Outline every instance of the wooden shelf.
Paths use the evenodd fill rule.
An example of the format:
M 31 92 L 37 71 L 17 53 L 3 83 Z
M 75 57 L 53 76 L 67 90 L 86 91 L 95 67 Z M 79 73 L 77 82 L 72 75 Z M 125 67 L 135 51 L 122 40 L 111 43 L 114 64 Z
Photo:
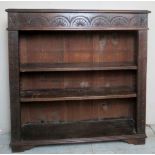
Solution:
M 21 64 L 20 68 L 20 72 L 46 72 L 63 71 L 91 71 L 108 70 L 137 70 L 137 66 L 132 63 L 56 63 L 54 64 Z
M 20 101 L 23 102 L 31 102 L 54 101 L 58 101 L 77 100 L 94 100 L 105 99 L 124 98 L 133 98 L 137 96 L 135 92 L 132 89 L 132 91 L 126 88 L 122 88 L 121 91 L 117 91 L 121 89 L 112 88 L 108 89 L 109 88 L 100 88 L 98 89 L 63 89 L 45 90 L 26 91 L 21 91 L 20 95 L 21 95 Z
M 114 119 L 103 119 L 97 120 L 99 119 L 91 120 L 78 121 L 56 122 L 33 122 L 31 123 L 29 122 L 23 125 L 22 126 L 21 128 L 23 137 L 21 138 L 25 139 L 30 140 L 28 139 L 36 140 L 39 138 L 38 137 L 36 133 L 38 133 L 42 140 L 43 139 L 48 139 L 49 137 L 54 139 L 63 138 L 71 138 L 75 136 L 73 135 L 77 135 L 77 137 L 81 137 L 82 136 L 87 137 L 87 138 L 92 136 L 93 135 L 95 137 L 101 135 L 119 135 L 123 132 L 122 131 L 127 134 L 134 134 L 135 127 L 135 123 L 133 119 L 129 118 L 116 118 Z M 80 126 L 80 128 L 77 128 L 77 126 Z M 54 129 L 56 130 L 53 131 L 53 128 Z M 53 132 L 51 132 L 52 129 Z
M 75 100 L 93 100 L 106 99 L 121 98 L 132 98 L 137 96 L 135 95 L 137 94 L 133 93 L 128 94 L 130 93 L 127 94 L 111 95 L 95 96 L 89 96 L 73 97 L 54 97 L 52 98 L 48 97 L 50 98 L 45 97 L 47 98 L 35 97 L 37 98 L 30 97 L 26 98 L 28 97 L 22 97 L 20 101 L 23 102 L 40 102 L 45 101 L 43 102 L 47 101 L 45 102 L 54 101 L 60 101 Z

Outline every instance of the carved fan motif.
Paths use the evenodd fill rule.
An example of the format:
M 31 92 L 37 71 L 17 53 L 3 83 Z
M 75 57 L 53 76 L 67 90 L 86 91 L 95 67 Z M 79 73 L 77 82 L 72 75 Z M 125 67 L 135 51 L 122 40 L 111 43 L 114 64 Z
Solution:
M 97 27 L 95 26 L 99 27 L 102 27 L 110 25 L 110 23 L 108 19 L 106 17 L 102 16 L 98 16 L 94 18 L 93 18 L 91 23 L 93 23 L 90 25 Z
M 67 18 L 65 17 L 63 17 L 59 16 L 61 17 L 56 17 L 52 20 L 51 25 L 55 27 L 69 27 L 70 25 L 70 24 Z
M 88 19 L 85 17 L 82 16 L 78 17 L 73 18 L 72 22 L 71 20 L 71 26 L 76 27 L 86 27 L 90 25 L 90 23 Z
M 128 26 L 128 19 L 125 17 L 119 16 L 115 16 L 117 17 L 113 17 L 111 20 L 111 24 L 115 26 Z

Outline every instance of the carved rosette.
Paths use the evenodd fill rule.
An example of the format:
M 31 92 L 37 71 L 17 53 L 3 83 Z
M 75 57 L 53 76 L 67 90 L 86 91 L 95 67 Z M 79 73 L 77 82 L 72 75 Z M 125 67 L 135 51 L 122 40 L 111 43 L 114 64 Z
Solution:
M 10 28 L 11 27 L 17 26 L 16 25 L 17 20 L 15 15 L 13 14 L 11 14 L 8 18 Z
M 135 28 L 140 27 L 144 28 L 147 27 L 147 14 L 142 14 L 126 15 L 117 16 L 106 14 L 101 15 L 103 14 L 98 15 L 98 14 L 91 15 L 87 14 L 75 16 L 73 14 L 71 17 L 67 14 L 62 16 L 63 15 L 58 15 L 54 16 L 51 12 L 51 14 L 32 14 L 34 15 L 28 14 L 30 15 L 24 14 L 13 14 L 13 13 L 9 15 L 9 28 L 13 28 L 20 29 L 20 27 L 30 27 L 28 28 L 35 27 L 39 27 L 39 28 L 43 26 L 44 28 L 46 27 L 50 28 L 54 27 L 66 28 L 90 28 L 88 29 L 95 28 L 105 28 L 103 27 L 109 28 L 113 28 L 111 27 L 118 28 L 116 27 L 124 28 L 122 27 L 128 28 L 126 27 Z
M 137 26 L 146 27 L 147 25 L 147 16 L 145 15 L 140 15 L 138 16 L 139 15 L 135 16 L 132 18 L 131 17 L 130 24 L 132 26 L 139 27 Z

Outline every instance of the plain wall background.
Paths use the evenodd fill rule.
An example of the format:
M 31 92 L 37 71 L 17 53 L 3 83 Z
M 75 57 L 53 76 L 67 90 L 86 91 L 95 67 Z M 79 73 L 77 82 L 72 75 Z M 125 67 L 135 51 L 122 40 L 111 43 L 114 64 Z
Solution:
M 46 8 L 53 9 L 103 9 L 116 9 L 121 10 L 119 9 L 138 10 L 149 10 L 152 12 L 149 16 L 149 27 L 150 29 L 148 33 L 148 53 L 147 76 L 147 107 L 146 116 L 147 124 L 155 124 L 155 105 L 154 101 L 155 95 L 155 83 L 154 85 L 155 73 L 154 69 L 155 67 L 155 59 L 154 61 L 155 53 L 155 2 L 148 2 L 150 1 L 142 2 L 133 2 L 129 1 L 123 2 L 124 1 L 119 2 L 113 1 L 109 2 L 103 1 L 73 1 L 53 1 L 47 2 L 49 1 L 31 2 L 33 1 L 22 2 L 16 1 L 18 2 L 9 1 L 11 2 L 0 2 L 0 133 L 10 132 L 10 111 L 9 88 L 8 57 L 8 46 L 7 29 L 6 31 L 7 25 L 7 14 L 4 9 L 11 8 L 38 8 L 42 9 Z

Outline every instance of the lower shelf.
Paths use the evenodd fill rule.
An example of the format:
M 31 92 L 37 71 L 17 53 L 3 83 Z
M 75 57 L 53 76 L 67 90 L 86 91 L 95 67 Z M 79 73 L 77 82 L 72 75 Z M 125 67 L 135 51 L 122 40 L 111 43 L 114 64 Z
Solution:
M 135 90 L 127 87 L 117 87 L 113 88 L 100 88 L 94 89 L 94 88 L 76 89 L 61 89 L 43 90 L 29 90 L 21 91 L 20 96 L 21 96 L 20 101 L 23 102 L 29 102 L 48 101 L 58 101 L 77 100 L 91 100 L 104 99 L 123 98 L 133 98 L 137 96 L 137 95 L 135 92 Z
M 134 121 L 133 119 L 125 118 L 121 118 L 119 119 L 108 119 L 100 120 L 82 121 L 74 122 L 50 123 L 52 122 L 46 123 L 28 123 L 23 125 L 21 129 L 22 131 L 22 139 L 25 140 L 32 140 L 51 139 L 56 139 L 75 138 L 85 138 L 94 137 L 118 135 L 126 134 L 130 134 L 130 135 L 135 133 L 135 126 Z

